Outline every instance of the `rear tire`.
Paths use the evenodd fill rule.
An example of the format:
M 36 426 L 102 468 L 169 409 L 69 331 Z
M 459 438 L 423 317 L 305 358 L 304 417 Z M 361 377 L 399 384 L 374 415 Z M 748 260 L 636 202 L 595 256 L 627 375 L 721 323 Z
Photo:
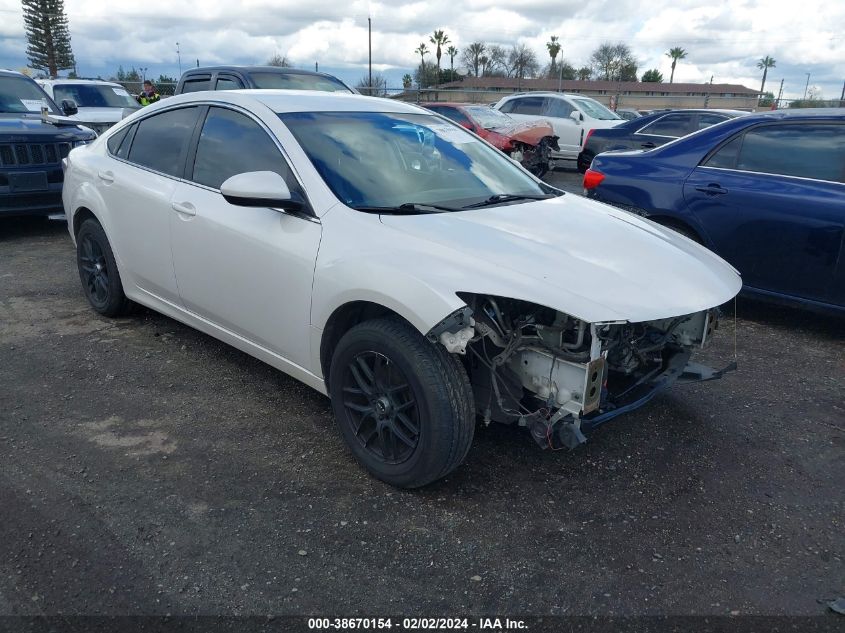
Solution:
M 418 488 L 443 477 L 457 468 L 467 455 L 473 438 L 475 418 L 471 387 L 463 365 L 438 344 L 433 344 L 407 323 L 398 319 L 385 318 L 367 321 L 352 328 L 342 337 L 333 353 L 328 384 L 334 413 L 342 435 L 357 461 L 376 478 L 399 488 Z
M 95 311 L 107 317 L 116 317 L 126 315 L 132 311 L 134 304 L 125 296 L 120 276 L 110 244 L 102 227 L 96 220 L 89 218 L 82 223 L 76 237 L 77 247 L 77 265 L 84 294 Z

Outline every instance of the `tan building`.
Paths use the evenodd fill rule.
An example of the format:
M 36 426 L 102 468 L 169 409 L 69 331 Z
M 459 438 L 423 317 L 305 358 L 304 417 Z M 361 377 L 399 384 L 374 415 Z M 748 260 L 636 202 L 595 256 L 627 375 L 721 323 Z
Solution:
M 753 110 L 757 105 L 759 92 L 737 84 L 711 84 L 596 81 L 541 79 L 521 79 L 502 77 L 467 77 L 460 81 L 445 83 L 438 89 L 407 90 L 393 97 L 406 101 L 448 101 L 478 103 L 494 103 L 506 95 L 523 92 L 538 91 L 558 91 L 585 95 L 593 98 L 606 105 L 611 105 L 611 99 L 615 98 L 617 108 L 653 109 L 666 108 L 723 108 L 745 110 Z

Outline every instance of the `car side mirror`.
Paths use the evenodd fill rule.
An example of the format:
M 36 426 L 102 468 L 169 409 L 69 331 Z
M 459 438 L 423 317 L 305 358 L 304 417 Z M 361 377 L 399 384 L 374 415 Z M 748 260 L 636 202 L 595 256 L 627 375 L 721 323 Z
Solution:
M 60 106 L 62 111 L 65 116 L 72 116 L 78 114 L 78 109 L 77 104 L 72 99 L 66 99 L 62 100 Z
M 580 125 L 583 120 L 583 116 L 579 111 L 575 110 L 574 110 L 570 113 L 569 117 L 574 120 L 577 125 Z
M 306 205 L 299 195 L 291 192 L 282 176 L 274 172 L 268 171 L 244 172 L 233 176 L 222 183 L 220 190 L 225 200 L 231 204 L 238 206 L 251 207 L 272 207 L 279 208 L 289 211 L 302 211 Z

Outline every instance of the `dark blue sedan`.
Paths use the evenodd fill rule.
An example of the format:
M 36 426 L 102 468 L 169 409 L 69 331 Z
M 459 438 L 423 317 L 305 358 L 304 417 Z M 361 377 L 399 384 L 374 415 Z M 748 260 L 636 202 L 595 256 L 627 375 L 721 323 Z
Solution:
M 598 154 L 583 179 L 588 197 L 620 207 L 666 225 L 707 246 L 733 265 L 742 275 L 746 294 L 817 308 L 845 311 L 845 108 L 763 112 L 729 120 L 649 151 Z

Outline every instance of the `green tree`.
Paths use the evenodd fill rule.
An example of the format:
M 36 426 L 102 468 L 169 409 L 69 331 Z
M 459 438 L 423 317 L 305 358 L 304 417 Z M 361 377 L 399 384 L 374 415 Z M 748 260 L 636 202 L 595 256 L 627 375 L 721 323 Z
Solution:
M 418 76 L 418 84 L 421 88 L 428 84 L 424 82 L 426 73 L 425 70 L 425 61 L 424 57 L 430 52 L 427 48 L 426 44 L 423 42 L 415 49 L 415 53 L 420 55 L 421 61 L 420 70 Z
M 660 73 L 658 69 L 651 69 L 643 73 L 641 80 L 642 82 L 646 82 L 663 83 L 663 78 L 662 73 Z
M 479 77 L 483 66 L 481 59 L 487 53 L 487 48 L 485 44 L 481 42 L 472 42 L 464 51 L 462 55 L 462 62 L 469 72 L 473 74 L 475 77 Z
M 402 80 L 403 88 L 405 89 L 409 89 L 412 87 L 413 79 L 411 75 L 407 73 L 403 75 Z
M 773 105 L 775 98 L 773 92 L 768 91 L 763 93 L 761 97 L 758 105 L 762 107 L 770 107 Z
M 592 69 L 586 66 L 579 68 L 577 74 L 577 78 L 582 81 L 587 81 L 591 79 L 592 75 Z
M 761 95 L 764 91 L 765 84 L 766 82 L 768 69 L 776 66 L 776 60 L 768 55 L 767 56 L 759 60 L 757 64 L 757 68 L 763 70 L 763 73 L 760 91 Z
M 71 39 L 64 7 L 64 0 L 22 0 L 23 18 L 28 45 L 26 53 L 31 67 L 35 69 L 46 70 L 50 77 L 56 77 L 59 69 L 75 69 L 75 61 L 71 47 Z
M 678 47 L 673 47 L 665 54 L 672 59 L 671 67 L 670 84 L 673 83 L 674 74 L 677 62 L 682 59 L 687 58 L 687 53 L 684 48 Z
M 459 51 L 455 46 L 451 45 L 446 49 L 447 56 L 448 54 L 450 58 L 450 81 L 454 81 L 454 58 L 458 55 Z
M 637 81 L 637 67 L 638 63 L 630 49 L 627 45 L 621 42 L 614 44 L 606 42 L 595 49 L 591 55 L 590 60 L 598 77 L 608 81 Z
M 436 86 L 439 87 L 440 67 L 442 52 L 442 47 L 451 41 L 450 40 L 443 30 L 435 30 L 433 34 L 430 38 L 430 42 L 436 46 L 435 52 L 437 73 Z
M 553 74 L 556 66 L 556 59 L 561 50 L 561 45 L 559 42 L 559 37 L 555 35 L 550 36 L 550 41 L 545 44 L 549 53 L 551 59 L 550 74 Z

